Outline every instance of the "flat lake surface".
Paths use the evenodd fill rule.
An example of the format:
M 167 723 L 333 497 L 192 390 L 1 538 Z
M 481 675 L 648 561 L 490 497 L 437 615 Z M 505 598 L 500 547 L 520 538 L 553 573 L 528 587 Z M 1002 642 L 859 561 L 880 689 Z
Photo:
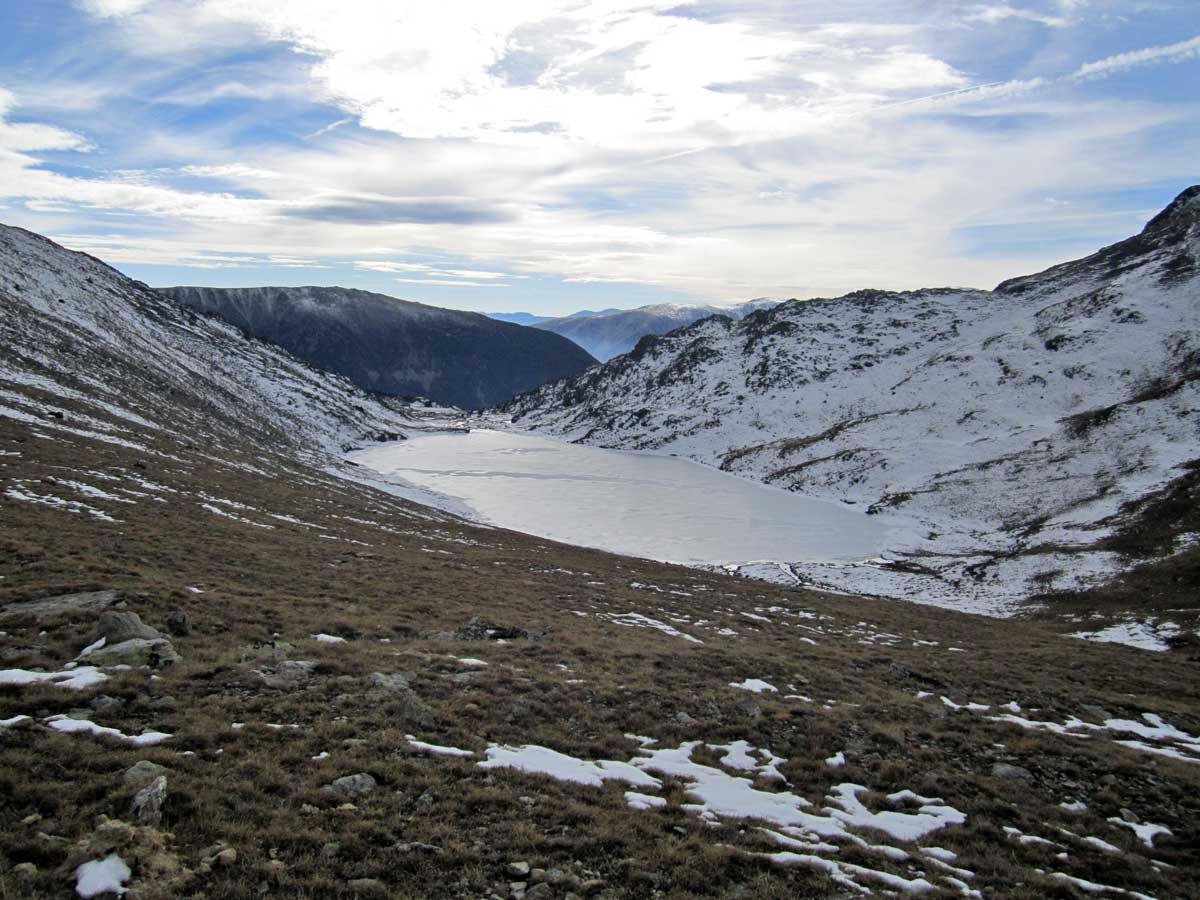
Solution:
M 351 459 L 390 478 L 441 496 L 427 502 L 459 513 L 468 508 L 473 518 L 502 527 L 577 545 L 676 563 L 729 563 L 765 560 L 846 562 L 877 556 L 883 550 L 889 529 L 884 521 L 830 501 L 811 498 L 764 486 L 680 458 L 598 449 L 531 435 L 478 429 L 469 433 L 418 435 L 404 441 L 380 445 L 350 454 Z

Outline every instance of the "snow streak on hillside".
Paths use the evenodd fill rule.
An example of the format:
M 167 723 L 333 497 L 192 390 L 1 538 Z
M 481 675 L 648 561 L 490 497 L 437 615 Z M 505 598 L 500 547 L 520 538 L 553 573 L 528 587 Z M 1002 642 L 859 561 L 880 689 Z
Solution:
M 1028 593 L 1088 583 L 1113 573 L 1122 563 L 1100 541 L 1137 512 L 1137 505 L 1195 466 L 1200 427 L 1196 414 L 1200 358 L 1200 186 L 1187 190 L 1137 236 L 1087 257 L 986 291 L 940 289 L 901 293 L 863 291 L 832 300 L 787 303 L 739 321 L 710 318 L 661 338 L 645 340 L 630 354 L 518 398 L 503 409 L 517 427 L 596 445 L 679 454 L 769 484 L 854 505 L 868 514 L 891 509 L 913 518 L 918 527 L 884 559 L 845 569 L 775 560 L 765 568 L 817 584 L 997 612 Z
M 346 379 L 311 368 L 278 349 L 247 337 L 230 325 L 196 314 L 87 255 L 71 252 L 42 237 L 17 228 L 0 226 L 0 416 L 31 422 L 50 432 L 70 432 L 110 443 L 135 444 L 146 431 L 164 432 L 210 453 L 234 444 L 335 454 L 362 439 L 398 437 L 408 418 L 352 386 Z M 64 399 L 92 411 L 86 416 L 59 406 Z

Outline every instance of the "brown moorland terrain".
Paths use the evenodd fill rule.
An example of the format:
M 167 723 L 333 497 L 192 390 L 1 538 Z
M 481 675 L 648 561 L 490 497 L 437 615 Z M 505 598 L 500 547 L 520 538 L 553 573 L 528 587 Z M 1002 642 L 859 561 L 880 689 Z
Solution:
M 920 606 L 802 592 L 560 545 L 458 521 L 258 450 L 217 461 L 149 433 L 138 438 L 162 457 L 0 418 L 0 595 L 3 668 L 58 671 L 96 637 L 97 610 L 36 613 L 15 605 L 68 593 L 112 590 L 119 606 L 165 634 L 176 609 L 187 615 L 186 632 L 169 637 L 181 660 L 160 669 L 111 670 L 103 683 L 81 690 L 50 684 L 0 686 L 0 719 L 31 718 L 0 730 L 0 897 L 67 897 L 79 864 L 115 850 L 131 866 L 130 897 L 509 897 L 524 882 L 529 896 L 734 897 L 850 896 L 855 890 L 809 864 L 771 862 L 764 855 L 785 850 L 753 820 L 725 816 L 712 828 L 691 812 L 682 779 L 664 778 L 665 809 L 630 809 L 619 780 L 592 787 L 507 769 L 478 767 L 489 745 L 540 745 L 585 760 L 631 760 L 639 749 L 625 734 L 655 737 L 659 748 L 700 741 L 692 760 L 714 765 L 722 754 L 706 747 L 741 740 L 773 752 L 790 787 L 760 777 L 758 788 L 806 797 L 816 813 L 837 784 L 857 783 L 870 810 L 916 811 L 882 796 L 904 790 L 939 799 L 966 817 L 913 843 L 864 827 L 865 846 L 839 840 L 833 859 L 870 890 L 889 886 L 850 867 L 924 880 L 947 896 L 974 889 L 989 897 L 1078 897 L 1080 890 L 1054 873 L 1158 898 L 1189 897 L 1200 870 L 1196 821 L 1200 766 L 1145 749 L 1195 755 L 1196 744 L 1179 742 L 1101 730 L 1074 737 L 996 720 L 1014 700 L 1030 721 L 1135 721 L 1150 712 L 1190 735 L 1200 733 L 1194 658 L 1070 640 L 1035 623 L 989 620 Z M 158 823 L 138 825 L 129 803 L 142 784 L 125 773 L 142 759 L 164 767 L 166 794 Z M 55 732 L 45 720 L 72 715 L 133 735 L 152 729 L 172 736 L 154 747 L 130 746 L 110 737 Z M 370 774 L 375 788 L 359 796 L 329 790 L 335 778 Z M 1149 848 L 1132 829 L 1110 819 L 1168 826 Z M 422 751 L 405 737 L 475 753 L 455 758 Z M 750 677 L 779 689 L 757 694 L 730 687 Z M 935 846 L 957 854 L 942 864 L 916 847 Z M 476 620 L 509 630 L 506 642 L 489 638 Z M 640 615 L 698 640 L 645 627 Z M 88 496 L 81 483 L 127 501 Z

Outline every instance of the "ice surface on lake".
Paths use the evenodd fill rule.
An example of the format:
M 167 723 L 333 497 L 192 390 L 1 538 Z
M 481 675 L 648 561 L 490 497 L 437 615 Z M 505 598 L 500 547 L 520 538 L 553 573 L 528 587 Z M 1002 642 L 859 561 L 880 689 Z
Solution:
M 428 501 L 456 513 L 466 508 L 488 523 L 564 542 L 672 562 L 717 563 L 769 559 L 851 561 L 877 556 L 885 545 L 889 520 L 853 510 L 831 501 L 815 499 L 750 482 L 683 459 L 600 449 L 533 436 L 478 429 L 469 433 L 421 435 L 402 442 L 379 445 L 350 455 L 352 460 L 385 475 L 441 496 Z

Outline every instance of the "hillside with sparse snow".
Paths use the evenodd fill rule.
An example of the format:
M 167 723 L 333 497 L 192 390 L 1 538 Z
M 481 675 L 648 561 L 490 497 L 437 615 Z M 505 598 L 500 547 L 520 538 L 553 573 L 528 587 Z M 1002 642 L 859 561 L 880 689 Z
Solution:
M 837 588 L 999 611 L 1011 600 L 1040 591 L 1090 584 L 1122 567 L 1104 540 L 1132 522 L 1167 487 L 1195 475 L 1199 429 L 1200 360 L 1200 186 L 1185 191 L 1138 235 L 1085 258 L 986 290 L 939 289 L 900 293 L 865 290 L 832 300 L 792 301 L 737 321 L 715 316 L 660 338 L 645 338 L 630 354 L 515 399 L 502 409 L 515 427 L 599 446 L 677 454 L 785 489 L 840 501 L 909 523 L 887 557 L 848 568 L 785 566 L 786 577 Z
M 72 432 L 112 443 L 127 442 L 129 426 L 152 428 L 214 453 L 232 442 L 333 453 L 366 439 L 397 435 L 410 422 L 399 403 L 394 409 L 358 389 L 342 376 L 316 370 L 274 346 L 249 338 L 229 324 L 197 314 L 89 256 L 67 250 L 42 237 L 18 228 L 0 227 L 0 414 L 54 432 Z M 64 412 L 59 403 L 64 400 L 85 404 L 91 415 Z

